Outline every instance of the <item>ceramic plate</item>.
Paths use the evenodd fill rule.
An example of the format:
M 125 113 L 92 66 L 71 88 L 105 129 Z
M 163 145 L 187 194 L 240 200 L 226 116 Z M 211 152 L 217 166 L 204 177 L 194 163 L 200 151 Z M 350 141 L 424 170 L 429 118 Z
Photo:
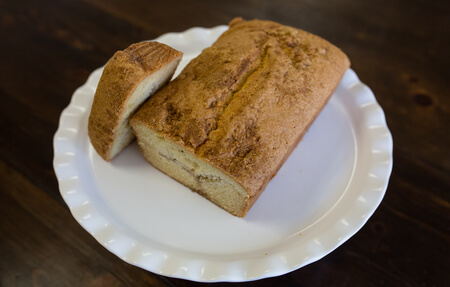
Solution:
M 136 143 L 132 144 L 110 163 L 105 162 L 96 154 L 87 137 L 87 121 L 96 87 L 102 72 L 101 67 L 92 73 L 85 84 L 76 90 L 68 107 L 62 112 L 59 127 L 54 137 L 54 166 L 62 196 L 76 219 L 100 244 L 125 261 L 149 271 L 167 276 L 205 282 L 224 281 L 248 281 L 285 274 L 320 259 L 342 244 L 361 228 L 379 205 L 385 193 L 392 167 L 392 138 L 386 124 L 384 114 L 370 89 L 360 82 L 354 71 L 349 68 L 328 104 L 295 150 L 245 218 L 234 217 L 155 169 L 144 160 Z M 228 27 L 221 26 L 210 29 L 193 28 L 181 33 L 166 34 L 156 39 L 186 53 L 177 73 L 204 48 L 212 44 Z

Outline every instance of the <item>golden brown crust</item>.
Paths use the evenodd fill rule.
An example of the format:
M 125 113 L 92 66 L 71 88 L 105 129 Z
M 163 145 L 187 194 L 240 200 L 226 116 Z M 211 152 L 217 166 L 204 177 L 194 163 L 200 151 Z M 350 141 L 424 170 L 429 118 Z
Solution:
M 208 163 L 229 175 L 248 191 L 248 209 L 252 205 L 298 143 L 313 121 L 322 109 L 335 89 L 350 63 L 346 55 L 324 39 L 301 30 L 268 21 L 253 20 L 248 22 L 238 18 L 230 22 L 230 28 L 211 47 L 206 49 L 196 59 L 192 60 L 178 77 L 158 93 L 139 110 L 132 120 L 146 126 L 180 145 Z
M 96 91 L 89 119 L 88 128 L 88 133 L 92 144 L 100 156 L 107 161 L 111 160 L 110 152 L 120 120 L 126 108 L 126 103 L 139 83 L 147 76 L 162 68 L 163 66 L 177 58 L 181 59 L 182 53 L 164 44 L 156 42 L 143 42 L 134 44 L 124 50 L 116 52 L 106 65 L 103 72 Z

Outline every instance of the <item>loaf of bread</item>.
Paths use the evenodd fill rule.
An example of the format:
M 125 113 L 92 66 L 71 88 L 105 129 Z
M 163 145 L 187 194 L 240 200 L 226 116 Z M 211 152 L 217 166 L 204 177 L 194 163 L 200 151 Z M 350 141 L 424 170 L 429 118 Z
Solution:
M 171 79 L 182 57 L 182 53 L 166 45 L 155 42 L 142 42 L 134 44 L 122 51 L 116 52 L 106 65 L 101 76 L 94 98 L 88 122 L 88 133 L 92 144 L 96 151 L 104 160 L 109 161 L 115 157 L 120 151 L 133 141 L 135 137 L 129 124 L 129 119 L 148 97 L 154 93 Z
M 327 102 L 350 65 L 348 58 L 341 50 L 319 37 L 298 29 L 267 21 L 256 20 L 246 21 L 239 18 L 230 22 L 229 28 L 217 41 L 189 63 L 180 75 L 151 98 L 132 118 L 130 122 L 145 158 L 155 167 L 235 216 L 244 217 L 250 208 L 286 160 Z

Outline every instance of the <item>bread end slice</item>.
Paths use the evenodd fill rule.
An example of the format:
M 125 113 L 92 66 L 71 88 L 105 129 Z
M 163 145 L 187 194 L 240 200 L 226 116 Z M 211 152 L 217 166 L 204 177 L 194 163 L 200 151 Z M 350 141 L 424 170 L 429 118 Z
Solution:
M 88 124 L 88 132 L 92 145 L 100 156 L 106 161 L 110 161 L 135 139 L 128 120 L 140 106 L 153 94 L 160 88 L 170 81 L 182 57 L 182 53 L 164 44 L 156 42 L 140 42 L 132 45 L 122 51 L 116 52 L 106 65 L 99 82 L 94 98 Z

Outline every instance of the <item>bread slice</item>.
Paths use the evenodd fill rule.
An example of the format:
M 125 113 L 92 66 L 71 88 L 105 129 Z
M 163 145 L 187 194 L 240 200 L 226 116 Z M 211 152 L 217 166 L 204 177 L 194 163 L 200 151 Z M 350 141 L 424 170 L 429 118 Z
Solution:
M 135 139 L 134 135 L 129 124 L 129 119 L 145 100 L 171 79 L 182 57 L 182 53 L 164 44 L 156 42 L 140 42 L 132 45 L 122 51 L 116 52 L 106 65 L 99 82 L 94 98 L 88 122 L 88 132 L 92 145 L 100 156 L 106 161 L 110 161 Z
M 180 75 L 149 100 L 130 120 L 145 158 L 154 166 L 235 216 L 243 218 L 285 161 L 329 99 L 350 63 L 346 55 L 339 49 L 322 38 L 301 30 L 268 21 L 235 19 L 229 24 L 230 28 L 217 41 L 189 63 Z

